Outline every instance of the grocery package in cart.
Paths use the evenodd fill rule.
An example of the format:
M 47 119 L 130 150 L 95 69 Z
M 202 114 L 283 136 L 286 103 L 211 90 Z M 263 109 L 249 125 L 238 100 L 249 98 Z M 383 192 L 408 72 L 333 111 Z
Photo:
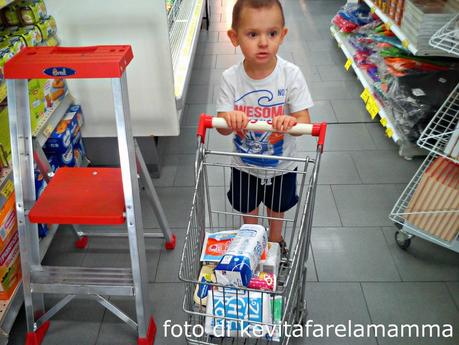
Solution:
M 219 135 L 215 132 L 207 133 L 209 128 L 227 128 L 226 120 L 202 114 L 198 128 L 198 143 L 195 166 L 195 188 L 180 268 L 179 277 L 185 283 L 184 310 L 188 316 L 188 321 L 197 331 L 186 335 L 188 344 L 262 344 L 274 342 L 282 344 L 289 344 L 292 325 L 305 325 L 307 316 L 305 293 L 308 254 L 319 166 L 325 138 L 326 124 L 297 124 L 290 130 L 289 134 L 307 134 L 318 137 L 315 157 L 288 157 L 217 151 L 209 149 L 206 140 L 206 134 Z M 247 196 L 258 198 L 260 193 L 265 197 L 268 189 L 282 186 L 285 174 L 295 172 L 298 201 L 295 206 L 286 211 L 282 218 L 266 209 L 263 203 L 269 204 L 265 199 L 252 219 L 257 218 L 258 224 L 243 224 L 243 216 L 228 202 L 228 189 L 233 182 L 235 167 L 261 183 L 251 192 L 251 184 L 239 184 L 238 189 L 247 188 Z M 282 220 L 282 235 L 288 250 L 278 243 L 266 241 L 270 223 Z M 283 160 L 290 162 L 281 169 L 240 164 L 245 159 Z M 272 131 L 271 122 L 252 120 L 247 126 L 247 130 Z M 240 199 L 245 193 L 238 193 Z

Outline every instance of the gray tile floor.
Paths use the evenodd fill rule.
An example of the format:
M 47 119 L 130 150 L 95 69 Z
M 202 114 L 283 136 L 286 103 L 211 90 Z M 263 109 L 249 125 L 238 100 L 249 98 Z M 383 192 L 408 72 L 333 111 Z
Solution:
M 344 71 L 345 59 L 328 32 L 329 21 L 345 0 L 283 0 L 289 33 L 280 53 L 300 66 L 308 81 L 316 106 L 311 110 L 313 121 L 326 121 L 330 124 L 317 195 L 307 289 L 309 300 L 309 317 L 317 323 L 327 324 L 346 323 L 350 320 L 355 323 L 447 323 L 455 326 L 454 337 L 441 339 L 375 338 L 321 338 L 295 339 L 294 344 L 398 344 L 459 344 L 459 255 L 419 239 L 414 239 L 408 252 L 401 251 L 392 240 L 395 228 L 388 218 L 391 207 L 422 160 L 407 161 L 397 155 L 397 146 L 386 137 L 380 125 L 370 120 L 359 98 L 362 87 L 352 73 Z M 199 112 L 215 112 L 215 92 L 222 70 L 241 59 L 241 52 L 231 46 L 225 32 L 228 26 L 232 0 L 211 0 L 211 30 L 201 32 L 185 110 L 183 114 L 181 136 L 161 140 L 163 162 L 161 178 L 154 181 L 169 221 L 178 238 L 177 250 L 166 252 L 158 241 L 146 240 L 153 311 L 159 328 L 156 344 L 185 344 L 185 339 L 165 338 L 161 325 L 167 318 L 182 324 L 186 318 L 181 309 L 183 287 L 177 277 L 184 234 L 193 193 L 193 170 L 196 121 Z M 69 305 L 53 322 L 43 345 L 135 344 L 135 334 L 96 303 L 78 300 Z M 91 239 L 88 250 L 80 251 L 73 248 L 73 235 L 66 229 L 58 232 L 45 261 L 57 265 L 75 264 L 128 266 L 129 260 L 126 243 L 122 240 L 103 241 Z M 25 335 L 24 315 L 22 310 L 13 329 L 9 344 L 23 344 Z M 229 139 L 212 134 L 210 140 L 213 147 L 230 150 Z M 147 231 L 158 227 L 150 208 L 145 204 L 144 215 Z M 301 138 L 300 152 L 305 153 L 315 150 L 314 144 L 309 138 Z M 133 304 L 123 299 L 113 299 L 133 316 Z M 223 186 L 217 178 L 211 181 L 215 188 Z

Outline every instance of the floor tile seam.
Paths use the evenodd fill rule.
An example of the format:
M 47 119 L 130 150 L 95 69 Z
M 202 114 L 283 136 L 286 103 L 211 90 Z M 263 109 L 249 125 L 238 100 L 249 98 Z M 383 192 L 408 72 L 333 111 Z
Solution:
M 349 154 L 350 158 L 356 171 L 358 176 L 361 183 L 362 184 L 364 184 L 364 181 L 361 175 L 356 162 L 353 156 L 352 152 L 350 153 Z
M 459 301 L 458 303 L 454 297 L 454 296 L 453 292 L 449 286 L 448 282 L 445 282 L 446 288 L 453 302 L 456 307 L 456 308 L 459 312 Z
M 319 277 L 319 275 L 315 258 L 314 254 L 314 250 L 312 244 L 312 242 L 311 241 L 309 247 L 311 248 L 309 249 L 312 256 L 313 264 L 315 272 L 316 280 L 318 283 L 320 282 Z M 311 227 L 311 233 L 312 231 L 312 225 Z
M 368 303 L 367 297 L 364 290 L 362 283 L 361 281 L 359 284 L 362 294 L 367 312 L 367 314 L 370 320 L 370 324 L 374 324 L 373 316 L 372 316 Z M 377 345 L 379 345 L 379 342 L 377 337 L 374 337 L 375 340 Z
M 390 247 L 389 239 L 385 236 L 383 227 L 379 227 L 387 248 L 390 254 L 391 259 L 398 274 L 401 282 L 405 281 L 404 280 L 396 261 L 395 256 L 393 253 L 393 252 Z
M 342 217 L 339 210 L 337 201 L 332 188 L 332 185 L 329 185 L 329 189 L 332 195 L 333 201 L 334 201 L 334 205 L 337 211 L 341 226 L 342 228 L 344 224 L 342 218 Z

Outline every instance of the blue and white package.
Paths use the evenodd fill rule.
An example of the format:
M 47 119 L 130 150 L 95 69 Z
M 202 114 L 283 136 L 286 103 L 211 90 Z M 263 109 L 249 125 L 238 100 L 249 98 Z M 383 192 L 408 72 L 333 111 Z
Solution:
M 226 253 L 215 268 L 216 279 L 219 284 L 233 286 L 248 286 L 250 280 L 260 260 L 262 254 L 267 245 L 267 234 L 265 229 L 262 225 L 254 224 L 244 224 L 231 242 Z
M 270 328 L 268 325 L 262 325 L 259 323 L 272 323 L 271 302 L 270 294 L 266 293 L 244 291 L 240 290 L 236 293 L 235 289 L 228 288 L 223 291 L 219 289 L 210 289 L 208 293 L 206 314 L 213 316 L 206 316 L 205 325 L 205 333 L 217 337 L 266 337 Z M 223 317 L 236 319 L 239 321 L 225 319 Z

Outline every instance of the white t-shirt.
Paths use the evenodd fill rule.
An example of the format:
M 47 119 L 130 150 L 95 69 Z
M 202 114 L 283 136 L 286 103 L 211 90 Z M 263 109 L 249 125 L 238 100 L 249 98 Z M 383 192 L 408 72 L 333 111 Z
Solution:
M 305 78 L 297 66 L 283 59 L 278 56 L 276 66 L 272 73 L 264 79 L 258 80 L 251 79 L 246 73 L 242 62 L 224 71 L 218 95 L 216 107 L 217 112 L 226 112 L 236 110 L 245 112 L 249 119 L 253 119 L 267 121 L 278 115 L 288 114 L 310 108 L 313 103 Z M 286 134 L 277 133 L 248 131 L 245 136 L 241 133 L 234 135 L 234 141 L 235 152 L 294 157 L 296 137 Z M 292 162 L 283 160 L 236 157 L 235 162 L 239 165 L 246 165 L 256 167 L 292 170 L 296 165 Z M 268 172 L 268 174 L 259 172 L 254 174 L 265 178 L 275 176 L 283 173 Z

